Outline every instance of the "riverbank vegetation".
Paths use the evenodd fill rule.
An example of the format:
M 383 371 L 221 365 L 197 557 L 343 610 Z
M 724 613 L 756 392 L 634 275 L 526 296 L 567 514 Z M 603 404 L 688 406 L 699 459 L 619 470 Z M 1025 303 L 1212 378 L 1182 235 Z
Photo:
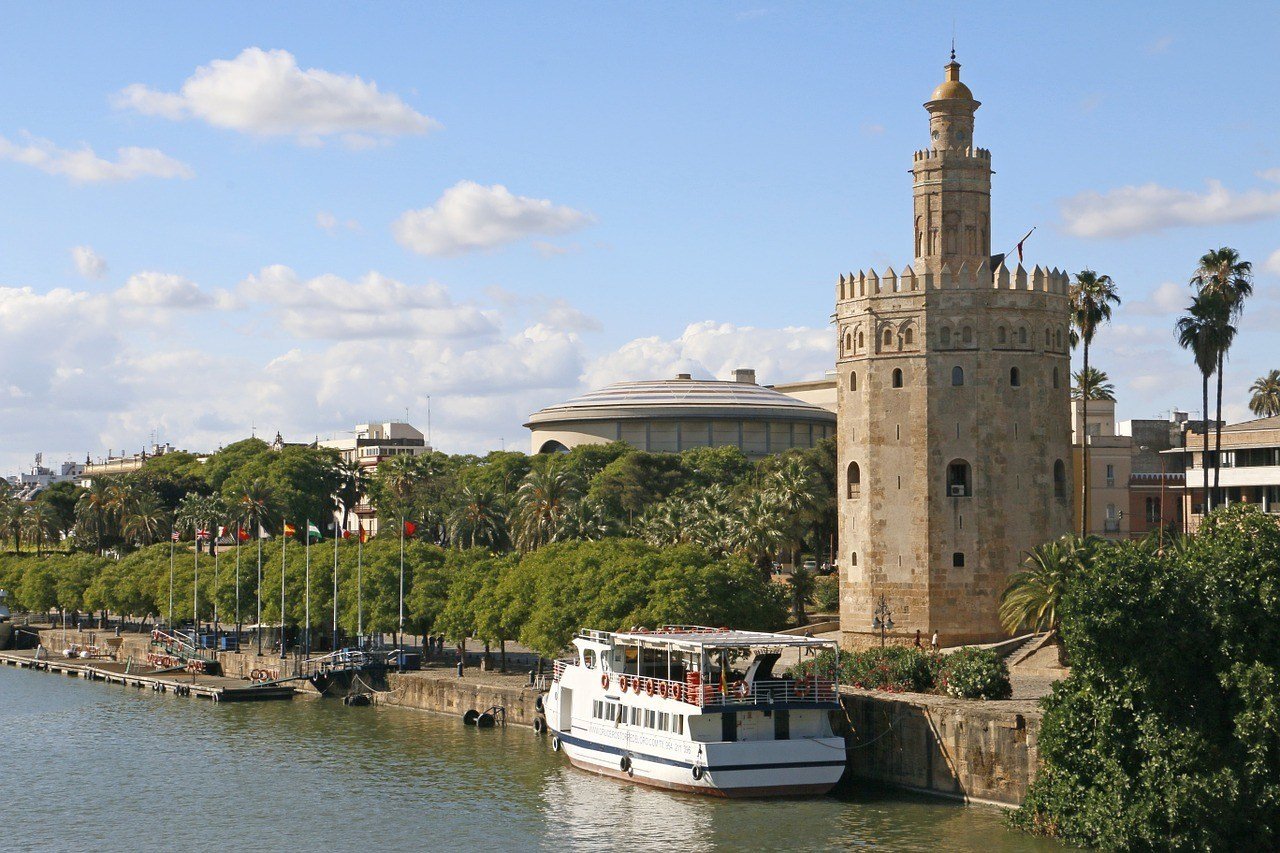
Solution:
M 1276 849 L 1280 844 L 1280 524 L 1254 507 L 1237 505 L 1210 513 L 1195 535 L 1159 546 L 1155 541 L 1110 543 L 1094 548 L 1088 558 L 1071 567 L 1058 603 L 1060 630 L 1071 670 L 1048 697 L 1038 743 L 1042 768 L 1014 822 L 1030 831 L 1105 849 Z
M 827 675 L 838 672 L 840 682 L 858 688 L 891 692 L 933 693 L 971 699 L 1006 699 L 1012 694 L 1008 671 L 1003 659 L 994 651 L 972 648 L 959 649 L 947 654 L 902 646 L 887 646 L 859 651 L 825 651 L 797 666 L 795 671 L 798 676 Z

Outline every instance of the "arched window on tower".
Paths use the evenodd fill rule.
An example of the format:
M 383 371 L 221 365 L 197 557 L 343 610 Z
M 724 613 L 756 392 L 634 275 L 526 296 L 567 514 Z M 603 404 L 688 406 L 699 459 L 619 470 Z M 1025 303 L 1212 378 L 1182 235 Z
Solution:
M 858 564 L 858 555 L 856 551 L 851 552 L 850 563 L 851 566 L 856 567 Z
M 1066 470 L 1064 462 L 1060 459 L 1054 461 L 1053 470 L 1053 486 L 1055 498 L 1065 501 L 1067 497 Z
M 1007 342 L 1007 337 L 1006 328 L 1003 326 L 999 326 L 997 332 L 997 343 L 1004 346 Z
M 849 391 L 857 391 L 857 376 L 856 372 L 851 372 L 849 382 Z
M 1028 342 L 1028 335 L 1026 327 L 1021 327 L 1019 331 L 1019 344 L 1025 346 Z
M 889 348 L 892 344 L 892 337 L 893 337 L 891 329 L 886 328 L 883 333 L 883 348 Z
M 912 328 L 908 327 L 903 334 L 904 345 L 909 346 L 913 346 L 914 332 Z
M 1059 375 L 1059 368 L 1055 366 L 1052 372 L 1052 388 L 1057 389 L 1060 387 L 1059 382 L 1060 382 Z
M 943 326 L 940 331 L 940 346 L 949 348 L 952 343 L 951 328 Z
M 971 476 L 970 464 L 963 460 L 954 460 L 947 465 L 946 494 L 950 497 L 967 497 L 972 495 Z
M 861 351 L 865 346 L 863 333 L 859 330 L 857 337 L 857 350 Z
M 962 334 L 962 342 L 966 345 L 972 344 L 974 340 L 974 335 L 972 327 L 964 326 Z
M 1045 345 L 1046 350 L 1052 346 L 1051 340 L 1051 331 L 1047 326 L 1044 331 Z
M 923 217 L 917 216 L 915 222 L 915 253 L 916 257 L 923 257 Z
M 903 373 L 901 369 L 895 368 L 892 373 L 892 388 L 903 388 Z
M 847 499 L 856 499 L 860 497 L 860 468 L 856 462 L 850 462 L 847 468 Z
M 846 353 L 853 351 L 853 337 L 851 333 L 846 333 L 844 340 L 845 342 L 844 346 Z
M 1015 366 L 1010 368 L 1010 387 L 1020 387 L 1020 372 L 1018 367 Z
M 951 384 L 954 386 L 964 386 L 964 371 L 962 367 L 958 365 L 952 367 L 951 380 Z

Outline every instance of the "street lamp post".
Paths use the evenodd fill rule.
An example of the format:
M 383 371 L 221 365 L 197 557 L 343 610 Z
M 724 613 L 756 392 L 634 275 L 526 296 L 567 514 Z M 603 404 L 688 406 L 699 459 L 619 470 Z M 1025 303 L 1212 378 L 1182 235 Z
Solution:
M 891 630 L 895 627 L 890 610 L 883 593 L 879 598 L 873 612 L 873 617 L 872 628 L 880 632 L 880 645 L 883 649 L 886 643 L 886 637 L 887 631 Z

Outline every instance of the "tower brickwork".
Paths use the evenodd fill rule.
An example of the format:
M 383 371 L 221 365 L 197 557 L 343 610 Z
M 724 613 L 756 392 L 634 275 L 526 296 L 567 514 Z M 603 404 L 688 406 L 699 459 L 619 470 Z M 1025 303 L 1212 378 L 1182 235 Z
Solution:
M 979 104 L 962 81 L 953 56 L 944 81 L 925 105 L 930 115 L 930 146 L 912 155 L 915 260 L 900 272 L 871 270 L 840 276 L 837 292 L 838 363 L 839 561 L 841 568 L 841 630 L 846 646 L 880 641 L 871 621 L 882 596 L 895 624 L 889 635 L 898 641 L 938 631 L 944 644 L 991 641 L 1004 636 L 997 617 L 999 593 L 1027 550 L 1071 530 L 1071 468 L 1069 406 L 1068 275 L 1057 269 L 1011 267 L 990 252 L 991 153 L 973 145 L 974 114 Z

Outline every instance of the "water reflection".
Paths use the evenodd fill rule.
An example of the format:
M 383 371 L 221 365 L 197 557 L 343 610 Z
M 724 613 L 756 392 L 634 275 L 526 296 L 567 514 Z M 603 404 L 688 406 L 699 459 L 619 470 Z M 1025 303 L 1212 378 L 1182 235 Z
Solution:
M 289 703 L 223 705 L 0 667 L 0 769 L 4 769 L 7 848 L 172 850 L 176 847 L 313 850 L 571 850 L 580 849 L 695 850 L 717 849 L 800 850 L 851 849 L 997 851 L 1050 849 L 1048 845 L 1002 828 L 1000 812 L 859 789 L 840 797 L 795 801 L 726 801 L 635 786 L 577 770 L 526 729 L 476 731 L 449 717 L 391 708 L 345 708 L 336 702 L 302 699 Z

